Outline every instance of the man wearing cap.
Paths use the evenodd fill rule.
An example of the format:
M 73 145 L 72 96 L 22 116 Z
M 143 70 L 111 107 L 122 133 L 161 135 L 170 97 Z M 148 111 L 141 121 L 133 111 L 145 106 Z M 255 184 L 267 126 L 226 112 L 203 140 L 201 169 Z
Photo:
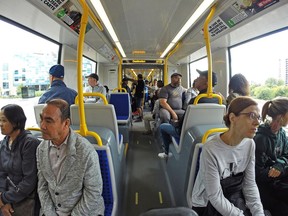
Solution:
M 162 88 L 159 94 L 159 101 L 161 108 L 159 114 L 161 123 L 169 123 L 171 119 L 172 120 L 177 120 L 183 115 L 185 111 L 182 109 L 183 103 L 183 96 L 186 91 L 186 89 L 185 88 L 181 86 L 181 81 L 182 75 L 179 73 L 173 73 L 171 76 L 171 83 L 167 85 Z
M 199 77 L 195 80 L 195 87 L 199 90 L 199 94 L 207 93 L 208 83 L 208 71 L 201 71 L 197 69 L 196 71 L 199 73 Z M 219 100 L 216 98 L 209 98 L 203 97 L 197 102 L 200 103 L 219 103 Z M 215 72 L 212 72 L 212 87 L 214 87 L 217 83 L 217 77 Z M 193 104 L 195 99 L 195 97 L 190 100 L 189 104 Z
M 107 92 L 106 91 L 105 87 L 99 82 L 98 83 L 99 78 L 97 74 L 93 73 L 92 73 L 88 76 L 85 77 L 88 78 L 88 82 L 89 86 L 85 88 L 85 92 L 91 93 L 93 92 L 97 92 L 102 94 L 106 97 Z M 84 103 L 103 103 L 103 101 L 100 97 L 96 97 L 90 96 L 89 97 L 85 97 L 84 101 L 86 102 Z
M 75 103 L 75 97 L 77 96 L 77 92 L 76 91 L 72 89 L 67 87 L 63 80 L 64 78 L 64 68 L 62 65 L 58 64 L 53 66 L 52 66 L 49 71 L 49 75 L 50 87 L 39 99 L 38 104 L 44 104 L 48 101 L 52 99 L 59 98 L 65 100 L 70 105 Z
M 126 89 L 126 91 L 129 95 L 130 96 L 130 100 L 132 100 L 132 95 L 130 87 L 128 85 L 128 80 L 129 82 L 128 78 L 124 77 L 122 80 L 122 84 L 121 87 L 125 89 Z

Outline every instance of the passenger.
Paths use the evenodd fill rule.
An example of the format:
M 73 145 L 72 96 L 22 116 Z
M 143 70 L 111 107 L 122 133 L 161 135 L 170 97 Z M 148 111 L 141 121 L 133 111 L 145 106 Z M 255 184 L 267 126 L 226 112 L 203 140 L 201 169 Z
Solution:
M 195 87 L 198 89 L 199 93 L 199 94 L 203 94 L 207 93 L 208 85 L 208 71 L 201 71 L 197 69 L 196 71 L 199 73 L 199 77 L 195 80 Z M 200 103 L 219 103 L 219 100 L 216 98 L 211 98 L 203 97 L 197 102 Z M 212 86 L 213 88 L 216 84 L 217 86 L 217 76 L 215 72 L 212 72 Z M 189 102 L 189 104 L 193 104 L 196 97 L 192 98 L 191 99 Z M 219 94 L 223 97 L 220 93 L 216 93 Z
M 187 106 L 188 106 L 191 99 L 196 97 L 199 93 L 199 91 L 196 87 L 196 78 L 193 82 L 193 83 L 192 87 L 188 88 L 185 94 L 185 101 L 183 107 L 186 111 Z
M 138 80 L 136 80 L 129 78 L 126 77 L 128 80 L 133 82 L 136 87 L 134 95 L 136 111 L 138 113 L 139 117 L 137 121 L 142 121 L 143 117 L 143 109 L 142 105 L 144 97 L 144 90 L 145 84 L 143 79 L 143 75 L 142 74 L 138 74 L 137 76 Z
M 64 78 L 64 68 L 63 66 L 58 64 L 51 67 L 49 71 L 49 78 L 51 87 L 39 98 L 38 104 L 44 104 L 51 99 L 60 98 L 66 101 L 70 105 L 75 103 L 75 97 L 77 96 L 77 92 L 76 91 L 72 89 L 67 87 L 63 80 Z
M 6 216 L 7 215 L 27 215 L 31 216 L 35 215 L 39 215 L 39 202 L 36 189 L 37 189 L 37 177 L 36 154 L 36 150 L 39 143 L 39 140 L 34 137 L 30 132 L 25 130 L 26 117 L 22 108 L 15 104 L 10 104 L 1 108 L 0 117 L 1 134 L 6 135 L 0 144 L 0 209 L 1 207 L 0 215 Z
M 288 141 L 285 130 L 282 128 L 287 126 L 288 122 L 288 98 L 279 97 L 265 103 L 262 109 L 262 115 L 264 123 L 260 125 L 254 139 L 256 146 L 256 180 L 258 185 L 261 198 L 264 208 L 269 210 L 272 215 L 283 216 L 288 216 Z
M 89 86 L 86 87 L 85 90 L 86 93 L 90 93 L 95 92 L 103 94 L 106 98 L 107 91 L 106 93 L 106 89 L 99 81 L 99 77 L 96 73 L 92 73 L 88 76 L 85 77 L 88 78 L 88 82 Z M 85 103 L 103 103 L 103 100 L 99 97 L 91 96 L 87 96 L 89 97 L 85 97 L 84 100 Z
M 104 87 L 106 91 L 106 98 L 108 102 L 110 98 L 109 87 L 107 85 L 104 85 Z
M 229 128 L 228 131 L 214 136 L 207 142 L 203 146 L 200 161 L 200 166 L 193 190 L 192 199 L 193 209 L 197 212 L 199 216 L 222 215 L 264 215 L 259 193 L 255 180 L 255 144 L 253 139 L 260 120 L 259 109 L 256 101 L 248 97 L 238 97 L 231 102 L 227 113 L 224 117 L 225 124 Z
M 151 96 L 151 109 L 153 112 L 155 101 L 159 99 L 159 93 L 161 89 L 164 85 L 163 81 L 162 80 L 158 80 L 157 83 L 157 87 L 154 87 L 155 91 L 153 89 L 153 94 Z
M 38 185 L 38 191 L 41 204 L 41 215 L 68 215 L 83 215 L 87 216 L 104 215 L 104 204 L 102 196 L 102 181 L 99 161 L 97 153 L 91 144 L 87 140 L 70 129 L 70 115 L 68 103 L 60 99 L 55 99 L 48 102 L 43 109 L 40 116 L 41 120 L 41 129 L 43 140 L 37 149 Z
M 186 90 L 185 88 L 181 86 L 181 81 L 182 75 L 179 73 L 173 73 L 171 76 L 171 83 L 167 85 L 162 88 L 159 94 L 160 112 L 160 115 L 159 113 L 161 123 L 169 123 L 171 119 L 176 120 L 180 119 L 184 114 L 185 110 L 182 109 L 183 103 L 184 94 L 185 94 Z
M 245 77 L 245 76 L 239 73 L 240 74 L 235 74 L 235 75 L 231 77 L 228 87 L 229 90 L 228 91 L 229 94 L 226 101 L 227 105 L 228 106 L 234 98 L 238 97 L 239 96 L 250 96 L 249 83 Z
M 129 82 L 128 78 L 124 77 L 122 80 L 122 84 L 121 87 L 125 89 L 126 89 L 126 91 L 129 95 L 130 97 L 131 102 L 132 100 L 132 96 L 130 87 L 128 85 L 128 80 Z

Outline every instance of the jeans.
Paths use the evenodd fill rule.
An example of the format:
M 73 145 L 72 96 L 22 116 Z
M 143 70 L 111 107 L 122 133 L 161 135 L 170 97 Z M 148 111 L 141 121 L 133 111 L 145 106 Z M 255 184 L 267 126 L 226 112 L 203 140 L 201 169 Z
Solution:
M 171 136 L 178 138 L 180 137 L 176 130 L 175 131 L 175 127 L 169 123 L 162 123 L 160 126 L 160 130 L 163 142 L 162 148 L 163 147 L 165 153 L 168 155 L 169 151 L 169 145 L 172 141 Z

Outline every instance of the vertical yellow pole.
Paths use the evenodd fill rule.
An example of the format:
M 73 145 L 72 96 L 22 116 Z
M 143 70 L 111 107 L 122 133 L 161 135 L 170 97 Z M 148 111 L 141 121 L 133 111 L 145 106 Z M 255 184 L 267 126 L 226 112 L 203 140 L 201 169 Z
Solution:
M 114 48 L 115 51 L 117 55 L 119 60 L 118 65 L 118 88 L 121 88 L 122 78 L 122 58 L 117 48 Z

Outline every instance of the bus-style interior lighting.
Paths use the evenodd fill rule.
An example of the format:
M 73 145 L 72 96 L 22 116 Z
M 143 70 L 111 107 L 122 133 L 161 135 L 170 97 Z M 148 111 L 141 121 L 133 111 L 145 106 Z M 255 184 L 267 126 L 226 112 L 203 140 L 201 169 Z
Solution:
M 91 0 L 91 2 L 93 6 L 97 12 L 105 26 L 113 40 L 121 54 L 124 59 L 126 57 L 126 55 L 117 36 L 109 19 L 104 9 L 100 0 Z
M 165 50 L 160 57 L 160 58 L 164 58 L 164 57 L 179 40 L 187 31 L 205 12 L 208 8 L 210 8 L 215 1 L 216 0 L 204 0 L 201 4 L 192 15 L 189 19 L 184 25 L 171 42 Z

